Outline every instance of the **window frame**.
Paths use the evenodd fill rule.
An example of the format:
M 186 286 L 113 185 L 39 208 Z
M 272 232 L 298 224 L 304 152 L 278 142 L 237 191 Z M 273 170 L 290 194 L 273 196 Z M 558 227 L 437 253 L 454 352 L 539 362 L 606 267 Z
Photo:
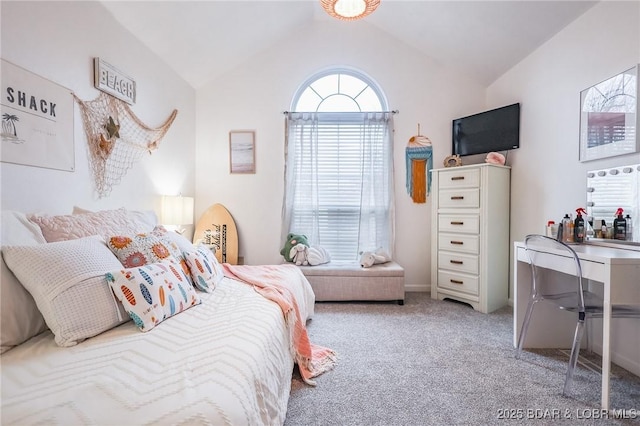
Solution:
M 391 136 L 382 136 L 385 145 L 375 148 L 371 152 L 379 153 L 380 161 L 377 167 L 384 167 L 387 184 L 381 185 L 381 194 L 367 200 L 388 200 L 383 204 L 372 206 L 353 202 L 361 199 L 364 191 L 371 194 L 361 188 L 356 196 L 352 187 L 342 196 L 339 189 L 335 195 L 344 198 L 345 203 L 335 202 L 340 200 L 331 198 L 332 190 L 327 191 L 320 205 L 306 204 L 304 198 L 298 199 L 299 195 L 298 190 L 289 191 L 288 178 L 285 178 L 285 200 L 287 213 L 283 216 L 283 236 L 290 232 L 301 233 L 312 232 L 308 236 L 312 245 L 316 244 L 333 250 L 332 261 L 339 263 L 352 263 L 357 261 L 360 251 L 383 248 L 392 254 L 394 237 L 393 139 L 393 121 L 385 134 Z M 332 145 L 341 146 L 340 126 L 346 126 L 347 131 L 345 143 L 352 146 L 353 126 L 357 127 L 362 125 L 362 120 L 370 114 L 393 114 L 388 109 L 387 100 L 379 85 L 369 76 L 355 69 L 343 67 L 335 67 L 322 70 L 307 78 L 296 90 L 291 103 L 291 114 L 313 114 L 322 126 L 336 126 L 338 130 L 337 138 Z M 354 108 L 347 111 L 323 110 L 321 106 L 325 100 L 335 95 L 348 96 L 354 103 Z M 350 224 L 342 231 L 348 231 L 342 236 L 351 235 L 355 230 L 355 244 L 336 241 L 335 233 L 343 218 Z M 357 167 L 346 176 L 347 187 L 352 180 L 347 177 L 355 171 L 354 180 L 362 179 L 362 161 L 370 161 L 370 154 L 362 154 L 356 162 Z M 337 175 L 343 163 L 335 164 L 336 170 L 324 170 L 318 178 L 323 179 L 327 177 L 339 186 L 341 178 Z M 296 153 L 292 158 L 301 158 L 299 149 L 304 149 L 304 141 L 302 145 L 287 146 L 285 153 L 289 162 L 288 150 L 294 149 Z M 339 76 L 337 81 L 312 87 L 317 81 L 332 75 Z M 345 87 L 342 92 L 340 78 L 344 75 L 350 77 L 355 86 Z M 298 108 L 299 102 L 304 93 L 306 98 L 304 103 L 311 111 Z M 312 109 L 314 97 L 308 97 L 308 89 L 317 95 L 317 104 Z M 299 165 L 286 163 L 286 171 L 295 166 L 299 172 Z M 346 155 L 353 155 L 354 150 L 348 150 Z M 355 216 L 356 224 L 355 229 L 352 225 Z M 305 222 L 304 229 L 297 229 Z M 331 84 L 336 85 L 332 93 Z M 359 101 L 358 96 L 365 94 Z M 352 79 L 360 80 L 354 83 Z M 365 182 L 360 180 L 360 186 Z M 310 181 L 313 186 L 314 179 Z M 312 238 L 314 234 L 318 239 Z
M 380 102 L 381 108 L 379 111 L 389 111 L 388 103 L 385 95 L 378 84 L 378 83 L 365 73 L 356 69 L 347 67 L 331 67 L 320 71 L 307 78 L 297 89 L 292 99 L 290 111 L 295 112 L 317 112 L 317 107 L 315 111 L 301 111 L 296 108 L 301 96 L 312 84 L 321 79 L 328 76 L 337 74 L 340 75 L 344 74 L 362 81 L 373 90 Z M 377 111 L 379 110 L 367 110 L 363 111 L 361 108 L 360 112 L 368 112 Z M 332 111 L 336 113 L 344 113 L 346 112 Z M 329 97 L 327 95 L 323 100 Z M 317 105 L 319 107 L 322 102 Z

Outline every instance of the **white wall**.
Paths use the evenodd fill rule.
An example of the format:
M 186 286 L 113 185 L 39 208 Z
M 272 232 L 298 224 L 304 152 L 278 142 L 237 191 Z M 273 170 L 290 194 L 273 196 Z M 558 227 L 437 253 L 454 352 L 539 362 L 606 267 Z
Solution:
M 204 86 L 196 92 L 123 28 L 96 2 L 2 2 L 2 57 L 74 91 L 82 99 L 93 99 L 98 93 L 92 82 L 92 58 L 98 56 L 123 70 L 138 81 L 138 102 L 132 109 L 146 124 L 161 124 L 175 107 L 179 115 L 158 150 L 132 167 L 109 197 L 98 199 L 94 192 L 85 137 L 77 105 L 74 126 L 76 171 L 72 173 L 0 162 L 2 208 L 67 214 L 74 204 L 93 209 L 118 207 L 157 208 L 157 193 L 196 195 L 196 219 L 211 203 L 225 203 L 236 219 L 240 235 L 240 253 L 248 264 L 280 262 L 280 219 L 283 190 L 284 145 L 284 110 L 289 109 L 292 96 L 300 83 L 316 71 L 334 65 L 355 67 L 373 77 L 385 91 L 391 108 L 401 111 L 395 117 L 396 251 L 399 262 L 405 266 L 408 289 L 426 289 L 430 284 L 430 202 L 415 205 L 405 191 L 404 148 L 420 122 L 422 132 L 434 142 L 434 166 L 440 168 L 444 157 L 450 153 L 450 119 L 514 102 L 522 103 L 522 147 L 508 155 L 512 169 L 512 240 L 521 239 L 526 233 L 540 231 L 544 223 L 584 204 L 585 170 L 617 164 L 640 162 L 640 154 L 584 163 L 578 162 L 578 97 L 579 91 L 640 61 L 638 4 L 634 2 L 607 2 L 597 5 L 488 88 L 486 104 L 484 89 L 365 22 L 345 23 L 319 19 L 267 50 L 249 59 L 244 65 Z M 257 173 L 253 175 L 229 175 L 228 130 L 251 129 L 257 132 Z M 607 31 L 593 31 L 605 22 Z
M 487 88 L 487 97 L 489 106 L 502 104 L 514 100 L 521 102 L 521 148 L 510 154 L 512 167 L 511 240 L 522 240 L 527 233 L 542 233 L 547 220 L 559 221 L 563 214 L 574 212 L 577 207 L 586 205 L 586 171 L 614 166 L 640 163 L 640 153 L 579 163 L 579 92 L 640 62 L 640 2 L 608 2 L 599 3 Z M 616 320 L 613 332 L 612 344 L 614 348 L 613 361 L 640 375 L 640 329 L 634 320 Z M 590 327 L 594 333 L 592 341 L 596 347 L 601 339 L 601 323 L 595 321 Z
M 153 128 L 163 123 L 174 109 L 178 109 L 178 115 L 159 147 L 152 155 L 146 155 L 130 169 L 108 197 L 100 199 L 95 194 L 85 135 L 78 106 L 74 105 L 75 172 L 69 172 L 5 163 L 0 163 L 2 209 L 12 209 L 28 212 L 44 212 L 54 214 L 69 214 L 74 204 L 89 209 L 115 208 L 123 206 L 133 209 L 157 209 L 160 193 L 193 195 L 195 188 L 193 161 L 195 154 L 195 91 L 111 17 L 99 2 L 1 2 L 2 58 L 67 88 L 84 100 L 94 99 L 99 93 L 93 86 L 93 57 L 99 57 L 118 68 L 135 79 L 137 83 L 137 102 L 131 109 L 146 124 Z
M 242 66 L 200 88 L 197 94 L 196 217 L 213 203 L 222 203 L 228 208 L 236 221 L 240 236 L 240 253 L 248 264 L 281 263 L 279 252 L 283 243 L 280 239 L 284 160 L 284 111 L 289 109 L 295 91 L 307 78 L 319 70 L 332 66 L 349 66 L 361 70 L 374 79 L 384 90 L 391 109 L 400 111 L 395 118 L 396 258 L 405 268 L 407 288 L 426 290 L 430 284 L 430 200 L 425 204 L 413 204 L 405 189 L 404 149 L 409 138 L 417 132 L 417 124 L 421 123 L 421 133 L 429 137 L 434 145 L 434 167 L 442 167 L 443 158 L 450 154 L 451 136 L 450 123 L 453 118 L 483 110 L 485 102 L 485 92 L 483 88 L 441 66 L 422 54 L 365 22 L 344 23 L 333 20 L 319 19 L 271 48 L 250 59 Z M 239 129 L 256 129 L 256 175 L 229 175 L 228 131 Z
M 640 63 L 640 2 L 602 2 L 592 8 L 490 86 L 487 91 L 488 106 L 495 106 L 514 101 L 521 101 L 521 147 L 509 154 L 512 167 L 511 240 L 522 240 L 527 233 L 542 233 L 547 220 L 559 221 L 565 213 L 575 213 L 576 208 L 586 206 L 586 171 L 614 166 L 640 163 L 639 153 L 579 163 L 579 123 L 580 91 Z

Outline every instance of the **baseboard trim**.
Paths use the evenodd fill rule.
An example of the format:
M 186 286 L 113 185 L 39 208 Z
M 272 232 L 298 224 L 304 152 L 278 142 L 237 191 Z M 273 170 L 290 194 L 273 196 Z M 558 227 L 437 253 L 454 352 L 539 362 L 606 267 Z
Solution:
M 611 352 L 611 362 L 619 366 L 636 375 L 640 376 L 640 363 L 636 360 L 630 358 L 621 353 L 617 352 L 612 349 Z M 602 345 L 597 343 L 592 343 L 592 350 L 597 353 L 601 355 L 602 353 Z
M 431 287 L 430 285 L 412 284 L 405 284 L 405 292 L 429 292 L 431 291 Z

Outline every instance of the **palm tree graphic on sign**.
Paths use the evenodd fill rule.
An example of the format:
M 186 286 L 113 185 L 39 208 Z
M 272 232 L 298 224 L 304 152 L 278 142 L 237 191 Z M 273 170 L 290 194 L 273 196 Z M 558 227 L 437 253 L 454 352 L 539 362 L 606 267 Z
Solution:
M 19 120 L 18 116 L 5 113 L 4 115 L 3 113 L 3 118 L 2 127 L 3 133 L 7 133 L 11 134 L 15 137 L 17 137 L 17 133 L 15 125 L 15 122 L 19 121 Z
M 19 117 L 16 115 L 4 113 L 2 117 L 2 133 L 1 135 L 3 139 L 7 139 L 15 142 L 19 142 L 17 135 L 16 122 L 19 122 Z

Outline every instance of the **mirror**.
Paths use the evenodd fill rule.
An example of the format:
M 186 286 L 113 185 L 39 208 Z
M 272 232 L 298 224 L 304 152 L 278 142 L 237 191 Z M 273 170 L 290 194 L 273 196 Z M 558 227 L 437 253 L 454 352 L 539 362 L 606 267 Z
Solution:
M 594 241 L 604 241 L 625 244 L 640 244 L 640 164 L 625 166 L 621 166 L 587 172 L 587 199 L 586 208 L 588 219 L 593 221 L 593 226 L 595 233 Z M 616 210 L 621 207 L 625 218 L 628 214 L 631 219 L 631 232 L 626 241 L 614 239 L 612 235 L 601 235 L 601 221 L 605 220 L 607 230 L 613 226 L 613 222 L 616 217 Z

